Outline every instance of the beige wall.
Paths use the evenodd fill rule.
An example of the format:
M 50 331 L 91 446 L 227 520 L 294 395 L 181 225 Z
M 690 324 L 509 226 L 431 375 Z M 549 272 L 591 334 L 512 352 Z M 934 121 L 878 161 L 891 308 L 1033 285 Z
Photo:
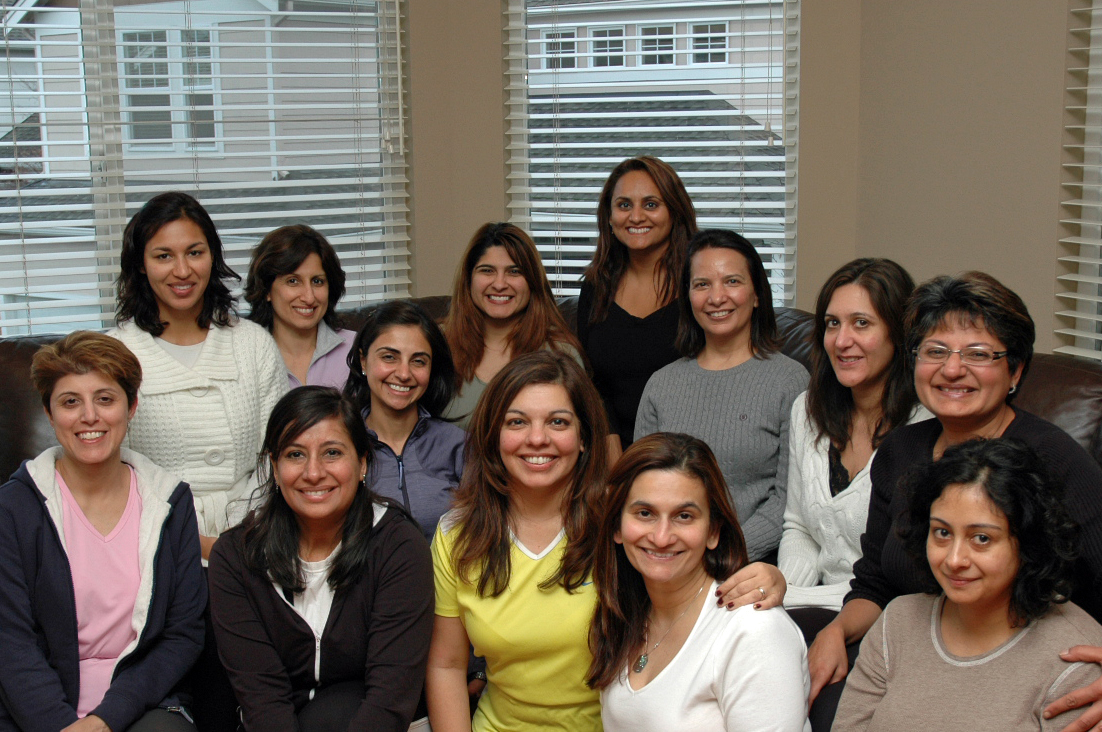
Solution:
M 412 0 L 408 4 L 408 67 L 410 118 L 412 251 L 413 295 L 420 296 L 450 293 L 455 265 L 471 235 L 483 222 L 505 218 L 504 63 L 502 53 L 502 9 L 500 0 Z
M 925 0 L 914 2 L 851 1 L 844 3 L 804 3 L 803 31 L 798 266 L 798 305 L 809 308 L 819 283 L 850 256 L 888 256 L 902 263 L 918 279 L 970 269 L 987 270 L 1022 296 L 1038 324 L 1038 351 L 1052 350 L 1059 227 L 1064 72 L 1068 9 L 1065 2 L 1025 0 Z M 840 123 L 827 127 L 822 118 L 851 123 L 853 112 L 839 109 L 838 97 L 848 106 L 857 92 L 857 135 Z
M 839 265 L 856 256 L 887 256 L 898 260 L 918 279 L 981 267 L 1021 293 L 1038 323 L 1038 350 L 1051 351 L 1061 175 L 1062 112 L 1068 0 L 922 0 L 916 3 L 875 0 L 804 0 L 802 23 L 797 306 L 810 308 L 820 283 Z M 505 181 L 500 0 L 418 0 L 409 3 L 409 39 L 415 294 L 447 293 L 457 258 L 472 230 L 484 221 L 505 216 Z

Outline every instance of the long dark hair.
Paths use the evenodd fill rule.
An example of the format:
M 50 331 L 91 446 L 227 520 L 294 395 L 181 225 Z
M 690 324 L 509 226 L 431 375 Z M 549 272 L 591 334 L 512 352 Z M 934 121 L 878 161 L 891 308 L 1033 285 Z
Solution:
M 332 329 L 340 328 L 340 318 L 335 308 L 345 292 L 345 275 L 335 250 L 325 237 L 310 226 L 298 224 L 280 227 L 268 233 L 254 249 L 246 282 L 244 297 L 251 307 L 249 318 L 271 332 L 273 327 L 274 317 L 273 305 L 268 298 L 275 278 L 293 273 L 310 254 L 318 254 L 325 275 L 328 287 L 327 309 L 322 319 Z
M 829 278 L 820 291 L 816 302 L 811 349 L 811 377 L 806 404 L 807 413 L 820 438 L 825 437 L 840 450 L 850 441 L 855 407 L 851 390 L 840 384 L 825 349 L 826 313 L 835 292 L 843 286 L 853 284 L 861 287 L 868 294 L 877 316 L 886 324 L 893 347 L 893 355 L 881 400 L 882 415 L 873 432 L 872 446 L 877 447 L 885 435 L 894 428 L 907 422 L 917 401 L 906 348 L 904 325 L 904 312 L 907 301 L 914 289 L 914 282 L 905 269 L 892 260 L 879 258 L 860 258 L 843 265 Z
M 570 356 L 552 351 L 539 351 L 514 359 L 493 378 L 471 416 L 464 471 L 454 502 L 457 520 L 453 559 L 458 576 L 466 583 L 476 573 L 478 595 L 495 597 L 507 590 L 511 575 L 509 509 L 509 474 L 501 458 L 500 441 L 506 413 L 522 389 L 536 384 L 556 384 L 562 386 L 569 396 L 576 415 L 582 451 L 575 466 L 571 486 L 563 501 L 563 521 L 567 544 L 559 570 L 540 585 L 545 588 L 560 584 L 568 591 L 574 591 L 586 580 L 592 565 L 592 512 L 604 492 L 608 466 L 607 440 L 608 426 L 600 398 L 588 376 Z
M 622 545 L 614 541 L 614 536 L 621 528 L 622 514 L 633 484 L 641 474 L 651 471 L 674 471 L 699 480 L 704 487 L 709 507 L 710 527 L 719 537 L 717 548 L 704 550 L 703 566 L 709 576 L 723 581 L 748 562 L 745 541 L 721 471 L 711 450 L 702 440 L 680 433 L 655 433 L 636 441 L 625 451 L 613 470 L 596 532 L 598 539 L 595 547 L 593 577 L 598 595 L 598 603 L 589 633 L 589 644 L 593 657 L 585 682 L 592 688 L 604 688 L 615 681 L 644 641 L 645 625 L 651 606 L 651 601 L 641 574 L 631 564 Z
M 444 328 L 453 356 L 458 377 L 464 382 L 472 380 L 476 369 L 483 358 L 485 347 L 484 314 L 471 297 L 472 271 L 488 249 L 495 246 L 502 247 L 524 277 L 529 289 L 529 302 L 507 338 L 514 358 L 549 346 L 559 350 L 568 345 L 581 354 L 581 346 L 567 325 L 558 308 L 535 244 L 526 232 L 509 222 L 485 223 L 472 236 L 456 273 L 450 311 Z
M 592 285 L 594 292 L 590 323 L 595 324 L 605 319 L 628 262 L 628 249 L 613 234 L 611 226 L 612 199 L 616 185 L 625 174 L 635 171 L 646 172 L 657 187 L 670 216 L 671 226 L 668 247 L 655 272 L 655 281 L 661 305 L 665 306 L 678 296 L 676 279 L 681 271 L 689 240 L 697 230 L 695 209 L 682 181 L 674 169 L 662 160 L 648 155 L 623 160 L 611 172 L 602 189 L 597 206 L 598 237 L 594 257 L 583 273 L 583 280 Z
M 682 356 L 692 358 L 698 356 L 705 346 L 706 342 L 704 330 L 696 320 L 689 297 L 689 292 L 692 280 L 692 260 L 695 255 L 705 249 L 729 249 L 742 255 L 747 263 L 751 281 L 758 303 L 750 318 L 750 346 L 754 358 L 764 358 L 776 352 L 779 347 L 776 322 L 768 276 L 760 256 L 752 244 L 742 236 L 730 230 L 711 229 L 698 231 L 690 240 L 680 274 L 678 331 L 675 344 Z
M 1010 533 L 1018 543 L 1019 568 L 1013 583 L 1009 608 L 1012 624 L 1020 626 L 1042 616 L 1055 604 L 1066 602 L 1070 598 L 1072 565 L 1078 555 L 1078 527 L 1063 506 L 1063 485 L 1052 478 L 1041 459 L 1028 445 L 1011 438 L 975 440 L 947 448 L 941 459 L 926 464 L 905 477 L 903 486 L 909 497 L 907 510 L 903 513 L 897 532 L 930 593 L 941 592 L 926 557 L 932 504 L 951 486 L 978 486 L 1006 518 Z
M 268 421 L 258 468 L 268 475 L 254 499 L 259 506 L 244 519 L 245 543 L 244 559 L 249 570 L 269 578 L 277 584 L 294 592 L 305 590 L 305 580 L 299 555 L 300 530 L 296 515 L 284 499 L 275 482 L 275 464 L 284 449 L 304 432 L 325 419 L 337 418 L 347 431 L 358 458 L 366 460 L 368 472 L 373 460 L 370 442 L 364 423 L 355 405 L 334 388 L 313 385 L 295 388 L 276 403 Z M 362 481 L 345 517 L 342 532 L 342 544 L 333 561 L 328 583 L 335 593 L 360 580 L 369 557 L 369 546 L 373 532 L 374 514 L 373 503 L 384 503 L 394 509 L 390 503 L 377 495 Z
M 196 322 L 202 328 L 209 328 L 212 324 L 224 327 L 232 324 L 236 314 L 236 302 L 224 280 L 241 279 L 225 262 L 222 243 L 211 217 L 196 199 L 184 192 L 166 192 L 153 197 L 129 221 L 124 232 L 120 261 L 120 273 L 116 283 L 117 295 L 116 323 L 132 320 L 138 327 L 156 337 L 163 333 L 167 324 L 161 320 L 159 305 L 144 271 L 144 254 L 147 242 L 165 225 L 181 219 L 190 221 L 200 228 L 206 238 L 212 261 L 212 268 L 208 284 L 203 294 L 203 306 Z
M 371 393 L 362 366 L 362 361 L 377 338 L 392 327 L 403 326 L 415 326 L 419 328 L 429 344 L 432 359 L 429 383 L 424 394 L 417 403 L 437 418 L 451 401 L 455 391 L 455 371 L 449 346 L 442 332 L 433 319 L 418 305 L 409 301 L 395 300 L 380 305 L 369 312 L 349 352 L 347 359 L 349 374 L 343 390 L 345 397 L 353 402 L 361 412 L 370 406 Z

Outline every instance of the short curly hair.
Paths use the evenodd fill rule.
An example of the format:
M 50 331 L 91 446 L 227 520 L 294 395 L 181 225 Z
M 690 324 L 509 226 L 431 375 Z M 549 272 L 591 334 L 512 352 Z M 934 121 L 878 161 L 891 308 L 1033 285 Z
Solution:
M 927 559 L 927 543 L 931 506 L 949 486 L 979 486 L 1007 520 L 1010 533 L 1017 542 L 1020 565 L 1012 587 L 1010 603 L 1011 620 L 1020 626 L 1044 615 L 1053 605 L 1068 601 L 1071 591 L 1072 566 L 1077 557 L 1078 527 L 1063 505 L 1063 486 L 1054 481 L 1042 461 L 1029 446 L 1010 437 L 987 440 L 974 440 L 948 448 L 941 459 L 926 464 L 905 476 L 904 484 L 909 496 L 908 507 L 901 518 L 896 532 L 921 571 L 931 593 L 940 592 Z

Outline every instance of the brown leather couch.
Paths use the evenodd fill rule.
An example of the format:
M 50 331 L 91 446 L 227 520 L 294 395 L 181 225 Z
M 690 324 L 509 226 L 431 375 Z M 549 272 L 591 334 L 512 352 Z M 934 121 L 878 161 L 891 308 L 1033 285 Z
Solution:
M 1091 360 L 1063 355 L 1037 354 L 1014 404 L 1060 426 L 1081 444 L 1102 465 L 1102 364 Z M 29 366 L 34 353 L 41 345 L 54 341 L 56 336 L 0 338 L 0 393 L 3 407 L 0 413 L 0 477 L 6 478 L 16 469 L 21 461 L 32 457 L 57 441 L 44 414 L 39 396 L 30 383 Z M 777 317 L 783 341 L 782 352 L 807 366 L 810 360 L 811 314 L 797 309 L 778 308 Z M 416 299 L 439 321 L 447 314 L 449 299 L 446 295 Z M 576 298 L 563 298 L 559 305 L 572 327 L 576 321 Z M 346 327 L 358 328 L 371 307 L 346 313 Z

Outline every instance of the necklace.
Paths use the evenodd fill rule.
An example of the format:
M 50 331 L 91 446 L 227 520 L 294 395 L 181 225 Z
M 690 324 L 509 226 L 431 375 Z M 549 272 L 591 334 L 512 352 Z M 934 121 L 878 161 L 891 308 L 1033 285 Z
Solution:
M 675 620 L 659 640 L 648 651 L 646 647 L 649 640 L 648 636 L 649 630 L 649 619 L 645 626 L 644 635 L 644 651 L 632 666 L 632 670 L 636 673 L 641 673 L 645 668 L 649 661 L 649 653 L 655 651 L 665 639 L 676 625 L 684 616 L 692 606 L 708 582 L 706 581 L 701 587 L 686 608 Z

